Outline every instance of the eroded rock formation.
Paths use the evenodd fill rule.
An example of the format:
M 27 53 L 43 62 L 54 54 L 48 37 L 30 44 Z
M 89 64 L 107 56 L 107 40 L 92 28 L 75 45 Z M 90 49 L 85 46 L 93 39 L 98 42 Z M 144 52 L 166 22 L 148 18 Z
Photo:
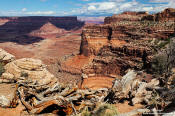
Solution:
M 39 29 L 35 30 L 30 33 L 32 36 L 48 35 L 53 34 L 64 34 L 65 32 L 65 30 L 60 28 L 58 28 L 51 23 L 49 22 L 45 24 Z
M 140 69 L 144 68 L 148 68 L 154 54 L 162 48 L 164 48 L 169 42 L 170 37 L 174 34 L 174 22 L 170 20 L 165 22 L 143 21 L 140 20 L 143 16 L 148 14 L 146 13 L 129 13 L 129 15 L 140 17 L 138 21 L 131 17 L 130 16 L 130 20 L 113 20 L 114 17 L 118 17 L 121 15 L 117 16 L 108 17 L 107 19 L 111 19 L 113 21 L 106 21 L 106 24 L 101 25 L 89 26 L 85 27 L 82 33 L 82 40 L 80 50 L 80 54 L 84 55 L 88 57 L 93 55 L 95 56 L 91 63 L 85 67 L 83 67 L 83 73 L 88 74 L 93 74 L 91 73 L 107 75 L 112 74 L 118 74 L 123 75 L 128 68 Z M 124 13 L 120 15 L 127 14 L 128 13 Z M 169 16 L 168 14 L 164 16 Z M 110 22 L 110 24 L 107 23 Z
M 174 21 L 175 21 L 175 9 L 171 8 L 168 8 L 163 11 L 159 13 L 151 15 L 144 16 L 142 19 L 143 20 L 158 21 L 171 21 L 169 20 Z
M 25 78 L 23 79 L 25 80 L 29 79 L 32 83 L 37 83 L 39 85 L 45 85 L 50 84 L 50 83 L 55 81 L 56 78 L 51 73 L 47 71 L 46 67 L 47 66 L 43 64 L 41 60 L 34 59 L 30 58 L 25 58 L 17 60 L 16 60 L 7 64 L 6 66 L 5 64 L 5 73 L 3 73 L 2 78 L 7 79 L 14 81 L 24 80 L 21 78 Z

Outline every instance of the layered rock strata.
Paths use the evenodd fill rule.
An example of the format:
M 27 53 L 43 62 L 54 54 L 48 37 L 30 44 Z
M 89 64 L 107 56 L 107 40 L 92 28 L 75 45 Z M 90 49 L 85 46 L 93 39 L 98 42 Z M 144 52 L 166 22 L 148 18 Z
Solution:
M 82 40 L 80 50 L 80 54 L 88 57 L 93 55 L 95 56 L 91 63 L 83 68 L 83 73 L 88 74 L 93 74 L 91 73 L 107 75 L 112 74 L 116 75 L 117 74 L 123 75 L 128 68 L 142 69 L 143 68 L 149 68 L 152 57 L 157 51 L 166 46 L 171 36 L 173 36 L 175 31 L 174 30 L 175 25 L 173 21 L 170 20 L 165 22 L 145 21 L 120 21 L 116 20 L 118 21 L 113 21 L 109 24 L 98 25 L 92 26 L 86 26 L 82 33 Z M 113 15 L 110 19 L 113 20 Z M 143 15 L 139 16 L 142 17 Z
M 24 79 L 27 80 L 27 77 L 31 82 L 36 83 L 39 85 L 45 85 L 49 84 L 54 81 L 55 81 L 56 78 L 51 73 L 47 71 L 46 67 L 47 66 L 43 64 L 41 60 L 34 59 L 30 58 L 25 58 L 17 60 L 16 60 L 7 64 L 6 66 L 5 64 L 5 73 L 3 73 L 2 78 L 6 79 L 13 80 L 17 81 L 20 80 L 20 77 L 26 78 Z

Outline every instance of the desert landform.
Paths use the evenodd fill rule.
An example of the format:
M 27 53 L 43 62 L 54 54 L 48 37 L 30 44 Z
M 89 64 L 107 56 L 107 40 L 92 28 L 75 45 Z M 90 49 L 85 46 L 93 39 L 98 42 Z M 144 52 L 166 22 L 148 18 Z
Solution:
M 172 115 L 175 110 L 175 9 L 168 8 L 158 13 L 150 14 L 147 12 L 137 12 L 129 11 L 107 17 L 98 19 L 94 18 L 90 20 L 82 18 L 80 21 L 76 16 L 68 17 L 29 16 L 23 17 L 0 17 L 0 107 L 0 116 L 66 116 L 66 115 L 81 116 L 150 116 L 151 114 L 157 116 L 160 114 Z

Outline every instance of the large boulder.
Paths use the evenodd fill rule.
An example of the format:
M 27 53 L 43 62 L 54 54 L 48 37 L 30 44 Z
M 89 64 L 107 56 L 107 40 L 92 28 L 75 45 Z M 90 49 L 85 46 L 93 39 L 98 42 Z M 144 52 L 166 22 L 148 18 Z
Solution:
M 16 60 L 7 64 L 5 67 L 5 73 L 8 74 L 9 74 L 9 73 L 13 75 L 14 80 L 18 80 L 20 76 L 21 77 L 25 77 L 28 78 L 33 82 L 37 83 L 39 85 L 46 85 L 52 82 L 57 79 L 51 74 L 51 73 L 47 71 L 46 67 L 47 66 L 43 64 L 41 60 L 34 59 L 30 58 L 25 58 L 17 60 Z
M 15 56 L 11 54 L 0 48 L 0 60 L 5 63 L 8 63 L 15 60 Z

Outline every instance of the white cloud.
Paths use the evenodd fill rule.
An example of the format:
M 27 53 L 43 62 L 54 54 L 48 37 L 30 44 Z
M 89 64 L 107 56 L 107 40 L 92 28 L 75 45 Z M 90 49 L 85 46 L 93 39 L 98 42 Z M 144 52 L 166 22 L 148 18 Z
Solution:
M 175 8 L 175 0 L 147 0 L 149 1 L 145 4 L 141 2 L 138 1 L 140 0 L 134 0 L 130 1 L 124 0 L 109 0 L 106 2 L 95 2 L 89 3 L 85 5 L 81 8 L 80 9 L 76 9 L 74 13 L 80 14 L 79 13 L 90 15 L 97 14 L 111 14 L 120 13 L 126 11 L 142 11 L 155 12 L 159 12 L 165 9 L 166 8 Z M 155 3 L 157 4 L 152 4 Z
M 39 0 L 42 2 L 48 1 L 46 0 Z
M 53 11 L 36 11 L 34 12 L 27 12 L 24 14 L 33 15 L 52 15 L 56 13 Z
M 146 11 L 151 11 L 155 9 L 152 7 L 143 7 L 143 10 Z
M 123 2 L 127 0 L 110 0 L 108 1 L 119 2 Z
M 83 1 L 90 1 L 90 3 L 88 2 L 84 4 L 81 4 L 77 5 L 77 8 L 71 9 L 72 10 L 68 12 L 64 11 L 56 11 L 58 12 L 51 11 L 29 11 L 29 9 L 24 8 L 17 12 L 18 11 L 0 11 L 0 15 L 16 16 L 23 15 L 61 15 L 59 16 L 68 15 L 102 15 L 117 14 L 126 11 L 144 11 L 155 12 L 159 12 L 165 9 L 166 8 L 175 8 L 175 0 L 148 0 L 148 2 L 146 4 L 142 2 L 139 2 L 139 0 L 129 0 L 131 1 L 125 0 L 103 0 L 103 2 L 95 2 L 92 0 L 80 0 Z M 47 0 L 39 0 L 42 1 L 49 1 Z
M 155 3 L 163 3 L 171 1 L 172 0 L 151 0 L 148 2 Z
M 96 7 L 94 5 L 90 5 L 87 9 L 90 11 L 96 10 Z
M 26 16 L 31 15 L 29 16 L 36 15 L 54 15 L 57 13 L 53 11 L 34 11 L 30 12 L 24 11 L 0 11 L 0 16 Z
M 87 1 L 85 2 L 90 1 L 92 0 L 90 0 L 81 0 L 83 1 Z
M 22 11 L 23 12 L 27 11 L 27 8 L 23 8 Z
M 95 3 L 90 3 L 88 4 L 88 8 L 93 8 L 93 11 L 95 7 L 96 11 L 102 11 L 109 10 L 115 8 L 115 2 L 97 2 Z

